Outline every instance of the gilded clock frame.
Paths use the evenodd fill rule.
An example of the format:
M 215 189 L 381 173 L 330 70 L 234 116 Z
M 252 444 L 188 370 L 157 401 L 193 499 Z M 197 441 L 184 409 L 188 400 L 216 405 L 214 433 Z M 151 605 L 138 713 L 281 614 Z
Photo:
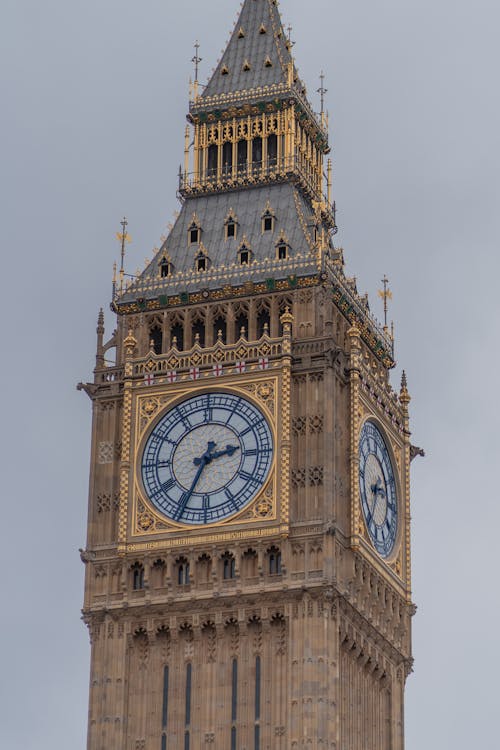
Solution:
M 183 379 L 175 383 L 159 383 L 150 387 L 134 381 L 129 392 L 130 407 L 130 423 L 129 432 L 130 460 L 127 473 L 126 494 L 122 496 L 122 516 L 120 545 L 123 552 L 145 549 L 185 546 L 187 539 L 189 544 L 236 540 L 258 536 L 262 537 L 288 534 L 289 505 L 289 452 L 290 448 L 289 419 L 290 380 L 288 368 L 276 360 L 267 371 L 253 370 L 237 377 L 229 374 L 218 378 L 205 378 L 195 381 Z M 264 485 L 243 509 L 226 519 L 206 525 L 189 525 L 177 523 L 160 513 L 148 499 L 143 487 L 140 469 L 144 445 L 155 423 L 170 409 L 183 400 L 206 392 L 228 392 L 247 399 L 261 411 L 267 420 L 273 438 L 274 450 L 272 465 Z

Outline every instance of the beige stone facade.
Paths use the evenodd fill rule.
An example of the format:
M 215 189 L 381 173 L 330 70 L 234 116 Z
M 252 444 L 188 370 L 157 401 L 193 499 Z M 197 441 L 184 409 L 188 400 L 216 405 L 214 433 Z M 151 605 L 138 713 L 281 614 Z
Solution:
M 95 381 L 81 386 L 92 399 L 93 422 L 87 547 L 82 556 L 86 566 L 84 618 L 89 628 L 92 647 L 88 750 L 289 750 L 293 748 L 352 750 L 404 750 L 404 685 L 411 668 L 411 579 L 409 483 L 410 448 L 406 381 L 397 395 L 388 381 L 393 349 L 386 329 L 378 328 L 353 283 L 343 275 L 342 252 L 333 247 L 334 214 L 321 196 L 308 196 L 302 165 L 288 178 L 311 205 L 306 224 L 316 234 L 312 248 L 290 248 L 290 257 L 270 261 L 260 276 L 259 266 L 211 268 L 196 269 L 195 282 L 157 272 L 160 295 L 150 279 L 116 293 L 117 330 L 105 344 L 103 316 L 99 316 Z M 142 471 L 146 441 L 166 414 L 195 394 L 223 394 L 242 396 L 262 414 L 272 434 L 273 450 L 270 470 L 250 500 L 217 522 L 188 524 L 163 512 L 146 488 Z M 383 436 L 394 475 L 397 507 L 394 539 L 387 554 L 380 555 L 371 539 L 360 480 L 360 436 L 364 424 L 374 424 Z M 284 174 L 258 174 L 254 184 L 212 185 L 199 169 L 197 183 L 191 183 L 183 208 L 191 217 L 198 187 L 215 196 L 236 190 L 256 192 L 259 184 L 282 186 Z M 276 5 L 269 0 L 246 1 L 241 14 L 261 8 L 265 26 L 276 22 Z M 386 502 L 384 492 L 373 484 L 373 515 Z M 177 262 L 167 240 L 156 261 Z M 235 38 L 250 37 L 249 21 Z M 291 144 L 300 151 L 302 144 L 296 132 Z M 237 216 L 243 234 L 246 216 Z M 106 364 L 113 352 L 117 365 Z

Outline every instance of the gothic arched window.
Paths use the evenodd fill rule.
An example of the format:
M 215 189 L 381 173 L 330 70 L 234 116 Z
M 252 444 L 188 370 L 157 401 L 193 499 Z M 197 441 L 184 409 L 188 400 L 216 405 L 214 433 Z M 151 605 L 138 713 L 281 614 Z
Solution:
M 192 332 L 192 345 L 197 343 L 203 348 L 205 345 L 205 323 L 202 317 L 198 317 L 193 319 Z
M 223 579 L 226 580 L 234 579 L 236 577 L 236 573 L 235 558 L 231 553 L 227 552 L 222 556 L 223 574 Z
M 151 341 L 153 351 L 158 355 L 162 355 L 163 341 L 163 333 L 161 327 L 156 324 L 150 331 L 150 343 Z
M 270 314 L 267 308 L 262 308 L 259 312 L 257 318 L 257 336 L 259 339 L 265 334 L 269 335 L 270 323 Z
M 281 574 L 282 570 L 281 551 L 277 547 L 273 546 L 268 551 L 269 575 L 277 575 Z
M 220 315 L 214 320 L 213 327 L 213 333 L 214 341 L 219 340 L 219 331 L 221 334 L 221 341 L 226 344 L 227 336 L 227 326 L 225 318 Z
M 176 347 L 178 351 L 182 351 L 184 348 L 184 330 L 182 324 L 177 323 L 171 327 L 171 339 L 172 345 Z
M 249 323 L 247 314 L 241 313 L 237 317 L 235 321 L 235 339 L 236 341 L 241 338 L 248 338 L 248 327 Z
M 184 557 L 182 557 L 177 560 L 177 583 L 182 586 L 189 585 L 190 581 L 190 566 L 189 561 Z
M 142 564 L 138 562 L 131 566 L 132 576 L 132 581 L 133 591 L 142 590 L 144 587 L 144 568 Z

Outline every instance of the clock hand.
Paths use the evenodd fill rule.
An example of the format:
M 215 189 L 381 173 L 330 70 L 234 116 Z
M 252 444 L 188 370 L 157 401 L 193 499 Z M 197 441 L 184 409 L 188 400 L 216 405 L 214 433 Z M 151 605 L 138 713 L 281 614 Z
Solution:
M 205 467 L 212 459 L 212 452 L 216 445 L 213 441 L 209 441 L 207 447 L 207 451 L 200 457 L 193 460 L 194 465 L 199 467 L 196 473 L 190 488 L 187 493 L 183 494 L 182 502 L 175 515 L 175 520 L 179 520 L 182 516 L 189 500 L 192 495 L 197 484 Z
M 207 450 L 202 456 L 198 458 L 198 457 L 193 460 L 194 465 L 199 465 L 204 460 L 206 464 L 210 462 L 214 456 L 212 454 L 213 450 L 216 446 L 216 443 L 212 441 L 208 441 Z
M 212 460 L 223 456 L 226 455 L 232 456 L 237 451 L 241 448 L 238 446 L 227 445 L 225 450 L 216 452 L 217 453 L 212 454 L 211 459 Z

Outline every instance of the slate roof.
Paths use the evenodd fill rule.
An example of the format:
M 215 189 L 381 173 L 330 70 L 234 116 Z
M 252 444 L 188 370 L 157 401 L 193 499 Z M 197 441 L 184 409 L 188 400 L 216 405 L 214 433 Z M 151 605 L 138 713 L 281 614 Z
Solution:
M 141 276 L 119 299 L 119 303 L 129 302 L 141 295 L 146 299 L 163 294 L 171 294 L 170 288 L 179 282 L 185 290 L 222 287 L 230 277 L 231 281 L 238 278 L 260 281 L 270 277 L 285 278 L 290 274 L 305 275 L 316 272 L 316 254 L 313 249 L 315 218 L 310 204 L 290 182 L 189 198 L 185 202 L 174 226 L 160 250 Z M 188 234 L 194 217 L 201 230 L 201 243 L 209 259 L 209 272 L 195 272 L 195 260 L 201 245 L 189 243 Z M 282 236 L 289 246 L 289 260 L 282 263 L 276 262 L 276 247 Z M 275 217 L 274 232 L 262 232 L 262 217 L 268 205 Z M 237 222 L 237 238 L 225 239 L 225 223 L 231 211 Z M 253 254 L 250 266 L 239 265 L 238 251 L 243 241 Z M 159 275 L 159 264 L 166 255 L 173 265 L 173 276 L 161 279 Z
M 278 8 L 273 0 L 245 0 L 229 42 L 207 86 L 201 95 L 200 99 L 243 90 L 283 83 L 287 84 L 288 74 L 288 66 L 292 59 Z M 271 65 L 266 65 L 266 61 L 270 61 Z M 227 74 L 223 74 L 222 70 L 227 70 Z

